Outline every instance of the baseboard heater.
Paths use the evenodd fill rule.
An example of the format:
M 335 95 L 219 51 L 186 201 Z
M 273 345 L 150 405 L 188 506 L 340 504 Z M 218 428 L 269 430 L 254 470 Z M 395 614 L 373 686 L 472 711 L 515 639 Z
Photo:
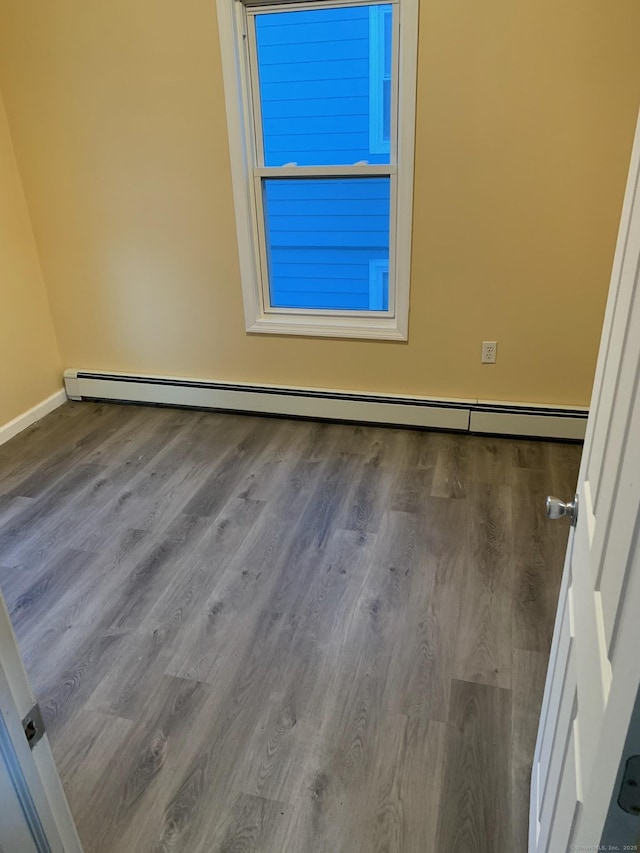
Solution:
M 560 439 L 580 441 L 584 438 L 588 409 L 514 404 L 461 399 L 436 399 L 405 395 L 391 395 L 238 383 L 214 382 L 182 378 L 94 372 L 69 369 L 64 374 L 65 390 L 70 400 L 99 400 L 162 405 L 286 416 L 496 434 Z

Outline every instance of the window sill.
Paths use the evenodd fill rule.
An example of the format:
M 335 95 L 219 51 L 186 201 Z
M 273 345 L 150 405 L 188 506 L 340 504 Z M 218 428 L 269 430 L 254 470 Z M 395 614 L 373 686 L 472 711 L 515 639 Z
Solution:
M 252 322 L 247 322 L 246 331 L 250 333 L 320 337 L 406 341 L 408 338 L 407 329 L 402 327 L 397 318 L 350 317 L 312 317 L 297 315 L 280 315 L 276 318 L 263 315 Z

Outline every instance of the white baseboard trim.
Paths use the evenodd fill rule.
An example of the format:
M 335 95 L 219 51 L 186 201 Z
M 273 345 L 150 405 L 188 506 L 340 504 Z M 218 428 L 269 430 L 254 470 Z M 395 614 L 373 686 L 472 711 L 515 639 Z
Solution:
M 369 393 L 282 386 L 216 382 L 183 378 L 67 370 L 64 375 L 67 397 L 76 400 L 101 400 L 247 412 L 261 414 L 393 425 L 484 433 L 578 440 L 584 439 L 588 410 L 583 408 L 490 402 L 466 399 L 425 398 L 408 395 L 385 395 Z
M 64 388 L 63 388 L 6 424 L 0 427 L 0 446 L 63 404 L 67 398 Z

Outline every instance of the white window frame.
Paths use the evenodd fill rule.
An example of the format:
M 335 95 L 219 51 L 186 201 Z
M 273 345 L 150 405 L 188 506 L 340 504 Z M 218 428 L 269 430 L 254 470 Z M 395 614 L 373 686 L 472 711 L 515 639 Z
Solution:
M 246 330 L 252 333 L 400 340 L 407 340 L 408 330 L 412 224 L 418 13 L 419 0 L 279 0 L 217 0 L 217 8 L 226 108 L 234 201 Z M 261 131 L 251 93 L 252 70 L 250 56 L 257 53 L 249 50 L 248 40 L 254 38 L 255 28 L 249 25 L 249 16 L 259 11 L 282 11 L 378 4 L 391 2 L 394 6 L 393 50 L 398 84 L 392 91 L 391 165 L 369 165 L 306 167 L 264 167 Z M 269 305 L 266 259 L 261 231 L 264 227 L 261 186 L 264 177 L 354 176 L 389 176 L 391 184 L 389 278 L 389 310 L 385 312 L 274 308 Z

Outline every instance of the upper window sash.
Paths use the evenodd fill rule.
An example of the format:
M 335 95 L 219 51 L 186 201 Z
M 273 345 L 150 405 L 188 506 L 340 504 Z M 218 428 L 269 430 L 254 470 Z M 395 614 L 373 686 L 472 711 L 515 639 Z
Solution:
M 340 2 L 333 0 L 314 0 L 302 3 L 298 0 L 290 0 L 285 4 L 271 0 L 242 3 L 246 20 L 244 35 L 247 52 L 252 128 L 252 160 L 254 169 L 313 168 L 335 168 L 335 174 L 346 174 L 343 169 L 349 167 L 386 167 L 384 171 L 371 170 L 371 174 L 392 174 L 391 167 L 397 165 L 398 142 L 399 30 L 398 0 L 347 0 Z M 391 41 L 391 54 L 389 58 L 390 108 L 389 140 L 383 141 L 382 91 L 375 97 L 372 88 L 371 72 L 376 73 L 381 90 L 384 78 L 384 50 L 380 51 L 380 58 L 368 61 L 370 109 L 374 115 L 369 122 L 369 155 L 388 154 L 388 163 L 370 163 L 367 156 L 355 161 L 340 163 L 332 167 L 325 163 L 297 164 L 284 163 L 274 166 L 265 164 L 265 144 L 263 126 L 263 112 L 256 21 L 256 16 L 291 12 L 316 11 L 320 9 L 342 9 L 352 7 L 393 7 Z M 375 47 L 384 48 L 383 16 L 381 14 L 369 27 L 371 37 L 374 29 L 379 40 Z

